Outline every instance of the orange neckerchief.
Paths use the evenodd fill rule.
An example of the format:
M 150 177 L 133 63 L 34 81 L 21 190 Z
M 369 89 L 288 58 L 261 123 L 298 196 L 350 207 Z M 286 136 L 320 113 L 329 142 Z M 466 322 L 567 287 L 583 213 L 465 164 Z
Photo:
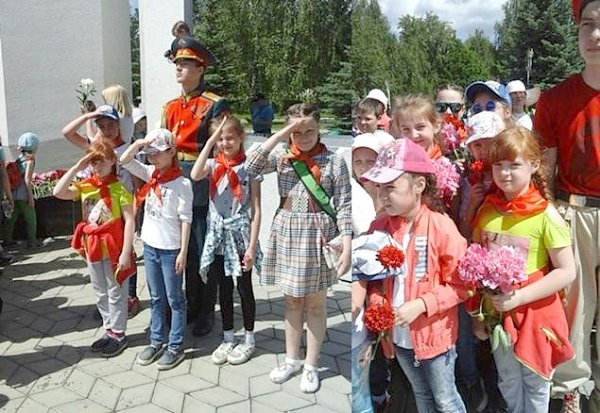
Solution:
M 306 152 L 301 151 L 292 141 L 290 148 L 291 155 L 287 155 L 290 161 L 295 160 L 303 161 L 307 164 L 308 168 L 315 179 L 320 185 L 321 171 L 318 165 L 314 161 L 312 157 L 326 150 L 326 146 L 321 143 L 318 143 L 310 150 Z
M 432 160 L 436 160 L 442 157 L 444 155 L 443 154 L 439 145 L 435 142 L 433 142 L 431 146 L 427 151 L 428 157 Z
M 110 194 L 109 185 L 118 181 L 117 175 L 111 174 L 105 177 L 101 178 L 95 174 L 91 177 L 86 179 L 76 185 L 90 184 L 95 187 L 99 189 L 101 199 L 102 199 L 109 210 L 112 211 L 112 203 Z
M 507 200 L 501 190 L 497 189 L 486 197 L 473 222 L 475 223 L 478 221 L 480 213 L 485 205 L 492 205 L 496 210 L 502 214 L 513 214 L 521 216 L 527 216 L 536 214 L 544 211 L 547 207 L 549 201 L 543 197 L 537 188 L 531 183 L 527 191 L 521 195 L 512 200 Z
M 210 184 L 210 196 L 213 200 L 216 195 L 218 185 L 222 178 L 227 175 L 229 186 L 235 198 L 241 202 L 243 195 L 242 190 L 237 173 L 234 171 L 233 167 L 239 165 L 245 161 L 246 157 L 245 153 L 241 152 L 231 159 L 227 159 L 223 153 L 220 151 L 216 154 L 215 159 L 216 167 L 211 177 Z
M 177 165 L 173 165 L 167 170 L 161 174 L 157 167 L 153 172 L 151 178 L 147 183 L 142 186 L 136 195 L 136 208 L 142 203 L 151 189 L 152 189 L 159 200 L 162 201 L 162 197 L 159 185 L 169 182 L 183 175 L 181 168 Z

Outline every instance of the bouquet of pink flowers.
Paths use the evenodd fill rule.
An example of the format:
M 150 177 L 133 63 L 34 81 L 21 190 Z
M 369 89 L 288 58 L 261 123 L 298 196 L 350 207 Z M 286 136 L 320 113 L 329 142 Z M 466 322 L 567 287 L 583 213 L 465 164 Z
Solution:
M 450 204 L 451 200 L 456 194 L 460 185 L 460 175 L 455 166 L 447 157 L 441 157 L 433 162 L 436 179 L 436 185 L 438 189 L 438 194 L 444 201 L 447 206 Z
M 462 121 L 461 121 L 452 115 L 445 115 L 442 121 L 442 125 L 439 133 L 445 150 L 445 156 L 447 156 L 453 160 L 462 159 L 466 159 L 466 148 L 464 142 L 467 135 L 465 127 Z
M 32 177 L 32 188 L 34 195 L 36 199 L 52 196 L 53 190 L 57 182 L 67 171 L 62 169 L 58 169 L 56 170 L 50 171 L 42 173 L 34 173 Z
M 510 294 L 514 289 L 514 284 L 525 281 L 527 277 L 524 271 L 526 267 L 525 257 L 516 248 L 509 246 L 503 246 L 497 249 L 488 250 L 475 242 L 468 247 L 465 256 L 458 261 L 458 276 L 469 287 L 469 294 L 472 298 L 465 304 L 469 312 L 480 321 L 484 322 L 489 331 L 492 332 L 492 352 L 501 344 L 506 351 L 510 343 L 508 335 L 502 327 L 503 313 L 496 311 L 489 298 L 491 295 L 502 294 Z

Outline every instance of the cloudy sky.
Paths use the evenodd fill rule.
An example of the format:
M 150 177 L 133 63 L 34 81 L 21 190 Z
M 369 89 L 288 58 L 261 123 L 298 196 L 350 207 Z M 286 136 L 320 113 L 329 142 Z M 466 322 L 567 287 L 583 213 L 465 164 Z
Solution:
M 419 17 L 423 16 L 428 12 L 432 12 L 437 15 L 440 19 L 449 23 L 456 31 L 459 38 L 465 39 L 470 35 L 478 28 L 483 29 L 487 36 L 493 40 L 493 29 L 495 22 L 501 20 L 503 16 L 502 6 L 507 0 L 499 0 L 495 1 L 485 0 L 378 0 L 382 11 L 387 17 L 394 32 L 397 26 L 398 18 L 407 14 Z
M 382 11 L 387 17 L 392 29 L 395 31 L 399 17 L 408 14 L 420 17 L 430 11 L 437 15 L 441 20 L 448 22 L 456 30 L 458 37 L 464 40 L 478 28 L 482 28 L 489 38 L 493 40 L 493 29 L 495 22 L 503 18 L 502 5 L 508 0 L 384 0 L 378 0 Z M 138 0 L 130 0 L 130 5 L 135 8 L 138 4 Z

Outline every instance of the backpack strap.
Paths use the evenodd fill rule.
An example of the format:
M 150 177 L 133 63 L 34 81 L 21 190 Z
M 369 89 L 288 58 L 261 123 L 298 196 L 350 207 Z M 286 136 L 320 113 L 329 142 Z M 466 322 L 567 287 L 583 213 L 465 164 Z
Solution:
M 330 198 L 322 186 L 318 184 L 313 176 L 310 172 L 305 162 L 297 160 L 292 160 L 291 163 L 293 168 L 313 199 L 319 206 L 326 213 L 336 222 L 336 214 L 335 212 L 330 204 Z

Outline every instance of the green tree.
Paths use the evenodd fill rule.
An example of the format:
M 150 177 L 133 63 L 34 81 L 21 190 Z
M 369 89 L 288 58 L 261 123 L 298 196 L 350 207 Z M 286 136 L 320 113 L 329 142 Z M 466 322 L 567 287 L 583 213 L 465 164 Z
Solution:
M 476 54 L 483 67 L 487 69 L 487 74 L 479 79 L 491 79 L 499 77 L 500 72 L 496 55 L 496 51 L 493 44 L 485 35 L 482 29 L 476 29 L 474 34 L 468 37 L 464 43 L 465 47 Z
M 349 62 L 352 67 L 352 73 L 354 88 L 362 97 L 372 88 L 383 88 L 387 83 L 396 84 L 397 77 L 396 72 L 399 62 L 394 61 L 397 54 L 396 39 L 390 31 L 387 19 L 382 14 L 378 2 L 374 0 L 355 0 L 352 9 L 352 33 L 349 54 Z
M 359 93 L 353 89 L 353 81 L 352 66 L 350 62 L 346 61 L 342 61 L 338 70 L 332 73 L 327 77 L 322 85 L 317 88 L 320 106 L 329 109 L 338 121 L 334 126 L 339 127 L 346 127 L 349 129 L 351 125 L 351 118 L 352 106 L 360 97 Z
M 399 38 L 399 57 L 397 66 L 402 76 L 399 86 L 402 93 L 413 93 L 418 92 L 430 95 L 436 86 L 443 83 L 454 83 L 464 86 L 474 80 L 488 77 L 489 70 L 485 63 L 479 57 L 477 52 L 466 47 L 457 37 L 455 32 L 448 23 L 441 20 L 436 15 L 429 13 L 423 18 L 408 16 L 401 17 L 398 24 Z
M 501 73 L 503 80 L 521 79 L 526 81 L 527 73 L 528 50 L 532 49 L 534 53 L 530 75 L 530 83 L 545 87 L 553 85 L 563 80 L 570 74 L 580 70 L 582 66 L 578 51 L 577 40 L 577 29 L 571 19 L 571 0 L 532 0 L 526 1 L 510 0 L 503 6 L 505 13 L 504 21 L 496 25 L 498 57 L 502 68 Z
M 141 85 L 140 62 L 139 24 L 139 16 L 138 9 L 136 8 L 130 10 L 130 35 L 131 57 L 132 81 L 132 104 L 137 106 L 138 100 L 141 96 Z

